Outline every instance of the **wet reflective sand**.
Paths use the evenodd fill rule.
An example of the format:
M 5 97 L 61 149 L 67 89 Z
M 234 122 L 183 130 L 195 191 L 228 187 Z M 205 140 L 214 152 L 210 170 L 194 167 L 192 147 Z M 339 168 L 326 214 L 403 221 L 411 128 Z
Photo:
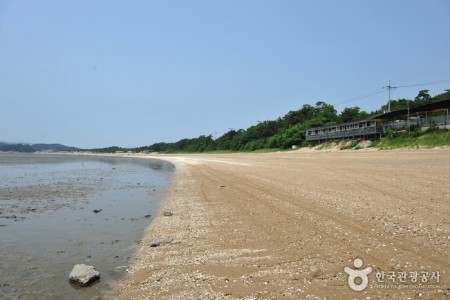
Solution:
M 108 281 L 120 278 L 125 274 L 129 259 L 140 242 L 145 228 L 153 219 L 145 214 L 153 215 L 158 206 L 159 196 L 168 183 L 173 171 L 173 165 L 158 160 L 56 155 L 22 154 L 0 153 L 0 297 L 27 299 L 71 299 L 90 298 L 98 294 L 100 290 L 106 288 Z M 76 263 L 92 264 L 101 274 L 101 280 L 89 288 L 78 288 L 68 282 L 68 275 Z M 102 209 L 97 214 L 93 211 Z

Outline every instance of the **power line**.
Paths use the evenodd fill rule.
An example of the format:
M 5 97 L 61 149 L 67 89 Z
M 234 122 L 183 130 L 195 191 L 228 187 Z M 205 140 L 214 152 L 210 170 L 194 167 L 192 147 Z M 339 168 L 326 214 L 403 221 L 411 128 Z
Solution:
M 365 94 L 363 94 L 360 96 L 351 100 L 339 102 L 337 103 L 332 104 L 334 105 L 338 105 L 353 102 L 379 94 L 384 92 L 385 90 L 385 88 L 381 88 Z
M 414 87 L 419 86 L 434 85 L 443 83 L 448 82 L 450 82 L 450 79 L 445 79 L 447 80 L 443 80 L 431 82 L 416 84 L 399 86 L 395 87 L 391 86 L 391 82 L 389 79 L 389 83 L 388 86 L 384 87 L 388 90 L 388 111 L 391 111 L 391 99 L 390 95 L 391 89 L 399 88 Z
M 349 100 L 336 103 L 332 104 L 335 105 L 339 105 L 357 101 L 382 93 L 388 90 L 388 97 L 390 101 L 390 90 L 394 88 L 399 88 L 414 87 L 418 86 L 435 85 L 450 82 L 450 78 L 445 80 L 441 80 L 432 82 L 423 83 L 408 85 L 403 85 L 394 87 L 390 85 L 390 81 L 389 80 L 389 85 L 358 96 L 356 98 Z
M 424 83 L 409 85 L 398 86 L 398 88 L 411 87 L 420 86 L 431 85 L 442 84 L 440 83 L 450 82 L 450 79 L 445 79 L 447 80 L 443 80 L 432 82 Z

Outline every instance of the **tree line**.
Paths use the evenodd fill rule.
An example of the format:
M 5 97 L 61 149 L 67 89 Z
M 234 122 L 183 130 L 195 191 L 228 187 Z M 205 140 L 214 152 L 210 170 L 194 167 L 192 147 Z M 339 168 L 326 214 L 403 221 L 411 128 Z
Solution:
M 262 149 L 288 149 L 293 145 L 306 146 L 305 133 L 308 128 L 312 127 L 325 126 L 365 118 L 388 111 L 388 104 L 384 105 L 377 110 L 369 113 L 357 106 L 344 108 L 341 113 L 337 113 L 336 107 L 319 100 L 315 105 L 305 104 L 298 110 L 290 111 L 285 115 L 275 120 L 267 120 L 254 125 L 246 129 L 230 130 L 218 138 L 213 140 L 212 135 L 201 135 L 195 138 L 187 138 L 171 143 L 161 142 L 146 146 L 134 148 L 123 148 L 115 146 L 93 149 L 80 149 L 57 144 L 48 145 L 44 144 L 29 145 L 25 144 L 12 144 L 0 143 L 0 151 L 34 152 L 46 150 L 63 151 L 76 151 L 80 150 L 107 153 L 122 151 L 131 151 L 140 152 L 144 151 L 161 152 L 196 152 L 219 151 L 252 151 Z M 413 100 L 403 99 L 391 100 L 391 110 L 395 110 L 416 107 L 439 101 L 450 99 L 450 90 L 445 90 L 445 92 L 431 97 L 428 90 L 421 90 Z
M 315 105 L 305 104 L 299 109 L 294 111 L 290 111 L 285 115 L 275 120 L 269 120 L 261 122 L 246 129 L 230 130 L 218 138 L 213 140 L 212 135 L 201 135 L 195 138 L 185 138 L 173 143 L 168 143 L 162 142 L 147 146 L 131 149 L 135 151 L 176 152 L 201 152 L 222 150 L 227 151 L 252 151 L 262 149 L 287 149 L 294 145 L 303 146 L 307 145 L 305 138 L 305 133 L 308 128 L 313 127 L 332 125 L 332 124 L 367 118 L 373 115 L 382 113 L 388 110 L 387 104 L 382 106 L 380 109 L 369 113 L 357 106 L 344 108 L 341 113 L 338 114 L 334 106 L 319 100 Z M 403 99 L 391 100 L 391 110 L 397 110 L 409 107 L 412 108 L 427 104 L 434 102 L 450 99 L 450 89 L 433 97 L 429 95 L 429 90 L 421 90 L 413 100 Z
M 22 152 L 31 153 L 41 151 L 64 151 L 68 152 L 75 151 L 79 151 L 79 148 L 67 146 L 59 144 L 37 144 L 15 143 L 10 143 L 0 142 L 0 151 L 7 152 Z

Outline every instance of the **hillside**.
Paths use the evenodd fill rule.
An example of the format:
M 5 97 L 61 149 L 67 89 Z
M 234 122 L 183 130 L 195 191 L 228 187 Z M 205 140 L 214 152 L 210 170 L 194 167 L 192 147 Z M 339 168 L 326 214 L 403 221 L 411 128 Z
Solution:
M 133 149 L 136 151 L 141 151 L 146 150 L 160 152 L 194 152 L 217 151 L 252 151 L 264 149 L 289 149 L 292 145 L 305 146 L 309 144 L 305 141 L 305 131 L 311 127 L 324 126 L 344 122 L 366 118 L 387 110 L 387 105 L 384 105 L 377 110 L 369 113 L 356 106 L 344 108 L 342 112 L 338 114 L 334 106 L 321 101 L 313 105 L 305 104 L 298 110 L 289 112 L 285 115 L 275 120 L 269 120 L 261 122 L 246 129 L 230 130 L 218 138 L 214 140 L 212 135 L 202 135 L 196 138 L 183 139 L 173 143 L 156 143 L 152 145 Z M 411 108 L 448 99 L 450 99 L 450 90 L 445 90 L 445 92 L 432 97 L 428 94 L 428 90 L 421 90 L 413 100 L 405 99 L 391 100 L 391 110 L 397 110 L 409 107 Z
M 279 149 L 288 149 L 295 145 L 300 147 L 309 145 L 305 139 L 305 131 L 311 127 L 323 126 L 366 118 L 387 110 L 387 105 L 383 105 L 378 110 L 368 113 L 357 106 L 344 108 L 339 114 L 333 105 L 318 100 L 315 105 L 305 104 L 298 110 L 291 111 L 275 120 L 269 120 L 263 121 L 246 129 L 232 129 L 225 133 L 217 139 L 213 139 L 212 135 L 201 135 L 195 138 L 185 138 L 172 143 L 163 142 L 155 143 L 151 145 L 134 148 L 123 148 L 115 146 L 103 148 L 89 149 L 81 149 L 58 144 L 31 144 L 21 143 L 13 144 L 0 142 L 0 151 L 34 152 L 43 151 L 76 151 L 85 150 L 102 153 L 109 153 L 119 151 L 127 151 L 131 150 L 137 152 L 145 151 L 162 152 L 196 152 L 219 151 L 223 152 L 236 151 L 271 151 Z M 445 90 L 445 92 L 431 97 L 426 90 L 421 90 L 413 100 L 403 99 L 391 100 L 391 110 L 403 109 L 408 107 L 412 108 L 450 98 L 450 90 Z M 448 145 L 448 135 L 443 133 L 433 133 L 434 137 L 430 145 L 437 141 L 439 145 Z M 414 144 L 417 137 L 413 136 L 409 138 L 408 144 Z M 377 144 L 381 147 L 392 147 L 385 144 Z M 421 141 L 429 141 L 426 137 L 421 137 Z
M 27 153 L 46 151 L 79 151 L 80 149 L 75 147 L 71 147 L 60 144 L 34 144 L 16 143 L 12 143 L 0 142 L 0 151 L 7 152 L 29 152 Z
M 74 147 L 72 147 L 60 144 L 33 144 L 32 147 L 37 151 L 78 151 L 81 149 Z

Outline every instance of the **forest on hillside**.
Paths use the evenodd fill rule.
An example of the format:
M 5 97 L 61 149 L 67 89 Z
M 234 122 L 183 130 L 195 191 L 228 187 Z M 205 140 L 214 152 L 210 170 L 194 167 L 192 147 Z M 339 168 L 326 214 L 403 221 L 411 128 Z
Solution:
M 304 146 L 307 144 L 305 140 L 305 131 L 311 127 L 331 125 L 337 123 L 367 118 L 367 117 L 381 113 L 388 110 L 387 104 L 382 106 L 378 110 L 368 113 L 357 106 L 344 108 L 341 113 L 338 113 L 334 106 L 321 101 L 313 105 L 305 104 L 299 109 L 294 111 L 290 111 L 285 115 L 275 120 L 269 120 L 261 122 L 246 129 L 230 130 L 218 138 L 213 140 L 212 135 L 200 135 L 199 137 L 182 139 L 173 143 L 167 143 L 163 142 L 144 147 L 140 147 L 132 150 L 138 151 L 173 152 L 198 152 L 227 150 L 234 151 L 252 151 L 262 149 L 288 149 L 293 145 Z M 445 92 L 434 96 L 429 96 L 429 90 L 421 90 L 413 100 L 403 99 L 391 100 L 391 111 L 409 107 L 411 108 L 448 99 L 450 99 L 450 90 L 445 90 Z
M 267 120 L 254 125 L 246 129 L 230 130 L 215 140 L 212 135 L 201 135 L 195 138 L 185 138 L 173 143 L 162 142 L 136 148 L 123 148 L 115 146 L 95 149 L 80 149 L 57 144 L 13 144 L 0 142 L 0 151 L 32 152 L 41 151 L 90 151 L 104 153 L 110 153 L 118 151 L 132 151 L 139 152 L 143 151 L 162 152 L 194 152 L 217 151 L 251 151 L 263 149 L 288 149 L 294 145 L 303 146 L 307 145 L 305 138 L 305 131 L 311 127 L 323 126 L 366 118 L 388 110 L 387 104 L 370 113 L 362 110 L 357 106 L 344 108 L 339 114 L 334 106 L 318 100 L 315 105 L 305 104 L 298 110 L 290 111 L 285 115 L 275 120 Z M 421 90 L 413 100 L 403 99 L 391 100 L 391 111 L 409 107 L 411 108 L 439 101 L 450 99 L 450 90 L 445 90 L 445 92 L 434 96 L 429 96 L 429 90 Z
M 0 151 L 7 152 L 25 152 L 30 153 L 42 151 L 64 151 L 68 152 L 75 151 L 79 151 L 80 149 L 75 147 L 71 147 L 59 144 L 39 144 L 17 143 L 10 143 L 0 142 Z

